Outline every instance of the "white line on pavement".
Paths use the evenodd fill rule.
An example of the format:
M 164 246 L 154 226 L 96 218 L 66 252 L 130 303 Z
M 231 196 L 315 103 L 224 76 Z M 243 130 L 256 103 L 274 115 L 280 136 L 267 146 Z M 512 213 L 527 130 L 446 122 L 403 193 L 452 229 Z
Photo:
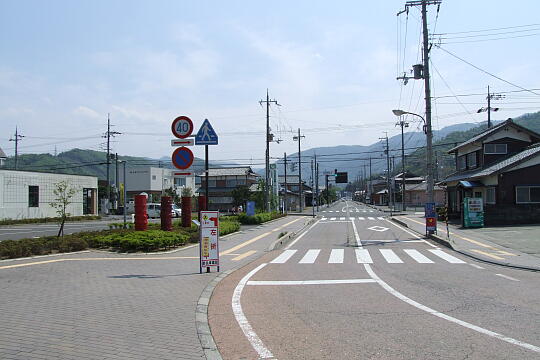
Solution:
M 362 245 L 357 229 L 354 221 L 350 222 L 352 223 L 353 230 L 356 242 L 356 245 L 361 248 L 362 246 Z
M 419 263 L 432 263 L 434 262 L 422 254 L 418 251 L 413 249 L 404 249 L 405 254 L 406 253 L 416 261 Z
M 311 249 L 307 251 L 307 252 L 304 256 L 299 262 L 299 263 L 304 264 L 310 264 L 314 263 L 320 252 L 320 249 Z
M 448 254 L 445 252 L 439 249 L 428 249 L 428 251 L 429 251 L 435 255 L 445 260 L 450 263 L 464 263 L 466 262 L 453 256 Z
M 432 247 L 436 248 L 437 246 L 421 238 L 421 237 L 414 233 L 399 225 L 388 219 L 385 220 L 394 226 L 397 227 L 402 230 L 406 232 L 416 238 L 427 244 Z
M 478 265 L 470 263 L 469 264 L 469 265 L 477 269 L 483 269 L 485 268 Z
M 264 345 L 249 323 L 243 311 L 240 300 L 243 289 L 250 278 L 256 273 L 264 267 L 267 263 L 263 263 L 254 269 L 241 279 L 234 291 L 232 298 L 232 306 L 233 312 L 238 323 L 244 334 L 254 349 L 258 354 L 260 358 L 264 359 L 273 358 L 273 354 Z
M 302 280 L 294 281 L 296 280 L 282 281 L 248 281 L 246 285 L 264 286 L 273 285 L 317 285 L 340 284 L 348 284 L 371 283 L 376 283 L 377 281 L 373 279 L 343 279 L 339 280 Z
M 496 275 L 503 278 L 514 281 L 521 281 L 519 280 L 514 278 L 506 275 L 500 274 L 496 273 L 498 274 L 494 274 Z
M 344 249 L 332 249 L 331 252 L 330 257 L 328 261 L 328 263 L 343 263 L 344 257 Z
M 357 263 L 365 264 L 368 263 L 373 263 L 373 261 L 367 249 L 359 248 L 357 249 L 355 249 L 357 261 Z
M 306 234 L 315 226 L 321 221 L 319 220 L 318 220 L 313 224 L 301 234 L 292 242 L 287 246 L 286 245 L 285 249 L 289 249 L 291 247 L 297 242 Z
M 385 259 L 388 263 L 403 263 L 403 261 L 395 254 L 393 250 L 387 249 L 381 249 L 379 250 L 381 254 Z
M 285 250 L 285 251 L 273 260 L 272 259 L 271 263 L 280 263 L 278 264 L 284 263 L 292 257 L 297 251 L 298 250 Z
M 419 303 L 407 297 L 394 289 L 376 275 L 369 264 L 364 264 L 364 266 L 369 275 L 375 280 L 388 292 L 399 299 L 419 309 L 438 317 L 478 332 L 504 341 L 514 345 L 520 346 L 529 350 L 540 353 L 540 347 L 517 340 L 506 336 L 480 327 L 467 322 L 463 321 L 440 312 Z

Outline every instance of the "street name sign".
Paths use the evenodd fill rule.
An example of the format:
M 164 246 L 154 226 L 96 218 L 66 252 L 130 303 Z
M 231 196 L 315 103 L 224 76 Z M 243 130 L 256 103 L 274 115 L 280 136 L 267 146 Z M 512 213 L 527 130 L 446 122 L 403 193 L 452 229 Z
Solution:
M 195 137 L 195 145 L 218 145 L 218 137 L 216 133 L 208 120 L 209 119 L 205 119 Z
M 185 147 L 180 147 L 176 149 L 175 149 L 172 155 L 172 161 L 175 167 L 181 170 L 185 170 L 189 168 L 192 164 L 194 160 L 194 156 L 192 151 L 189 148 Z
M 202 270 L 205 266 L 209 271 L 209 267 L 216 266 L 219 272 L 219 211 L 200 211 L 200 242 L 199 246 L 200 254 L 200 271 L 202 274 Z
M 171 127 L 172 132 L 175 137 L 182 139 L 189 137 L 193 131 L 193 123 L 189 117 L 185 116 L 179 116 L 172 122 Z

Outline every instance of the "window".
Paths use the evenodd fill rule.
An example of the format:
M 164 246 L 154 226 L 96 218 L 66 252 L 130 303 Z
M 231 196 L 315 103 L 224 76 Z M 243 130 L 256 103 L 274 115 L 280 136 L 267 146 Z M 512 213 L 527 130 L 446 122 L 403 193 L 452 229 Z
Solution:
M 152 175 L 152 180 L 156 180 L 156 175 Z
M 516 186 L 516 203 L 520 204 L 521 203 L 540 203 L 540 185 L 538 186 Z
M 476 152 L 472 152 L 472 153 L 467 154 L 467 168 L 472 169 L 473 169 L 477 167 L 477 159 Z
M 464 155 L 459 157 L 458 158 L 458 170 L 465 170 L 467 167 L 466 156 Z
M 186 178 L 174 178 L 175 186 L 185 186 L 186 184 Z
M 507 144 L 485 144 L 484 147 L 484 154 L 507 154 Z
M 39 186 L 29 186 L 29 201 L 28 206 L 31 207 L 39 207 Z
M 486 187 L 486 192 L 485 203 L 488 204 L 496 204 L 496 188 L 494 187 L 488 187 L 487 189 Z

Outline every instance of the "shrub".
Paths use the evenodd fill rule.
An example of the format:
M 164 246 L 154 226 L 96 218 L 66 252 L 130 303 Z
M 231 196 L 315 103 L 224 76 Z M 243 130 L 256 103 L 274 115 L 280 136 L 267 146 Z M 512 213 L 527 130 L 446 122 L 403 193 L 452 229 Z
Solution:
M 226 235 L 237 231 L 240 229 L 240 223 L 236 221 L 220 221 L 220 225 L 219 232 L 220 236 Z
M 98 236 L 95 241 L 97 246 L 102 247 L 110 247 L 118 249 L 122 251 L 130 252 L 135 251 L 144 251 L 146 252 L 183 245 L 187 242 L 190 237 L 189 234 L 177 232 L 169 232 L 158 230 L 149 230 L 147 231 L 136 231 L 134 232 L 124 231 L 102 236 Z
M 241 224 L 248 225 L 254 225 L 263 223 L 286 215 L 275 212 L 271 212 L 271 213 L 266 212 L 264 213 L 260 213 L 256 214 L 253 216 L 248 216 L 244 213 L 238 215 L 238 220 Z

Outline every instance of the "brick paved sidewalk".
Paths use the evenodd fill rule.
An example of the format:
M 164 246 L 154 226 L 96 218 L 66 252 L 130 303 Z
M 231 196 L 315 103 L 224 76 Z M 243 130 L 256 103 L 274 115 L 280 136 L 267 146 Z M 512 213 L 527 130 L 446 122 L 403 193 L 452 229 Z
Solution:
M 103 252 L 92 252 L 18 261 L 0 262 L 0 359 L 205 359 L 197 334 L 195 323 L 195 311 L 198 298 L 205 287 L 218 273 L 198 274 L 198 248 L 194 247 L 173 253 L 157 255 L 121 255 Z M 294 231 L 300 229 L 310 218 L 300 217 L 289 217 L 221 240 L 222 251 L 235 247 L 234 253 L 222 256 L 222 271 L 245 264 L 262 255 L 270 243 L 276 240 L 280 231 Z M 242 246 L 246 241 L 256 237 L 260 239 Z M 21 267 L 12 267 L 21 264 L 29 264 Z M 254 254 L 241 257 L 249 252 Z

